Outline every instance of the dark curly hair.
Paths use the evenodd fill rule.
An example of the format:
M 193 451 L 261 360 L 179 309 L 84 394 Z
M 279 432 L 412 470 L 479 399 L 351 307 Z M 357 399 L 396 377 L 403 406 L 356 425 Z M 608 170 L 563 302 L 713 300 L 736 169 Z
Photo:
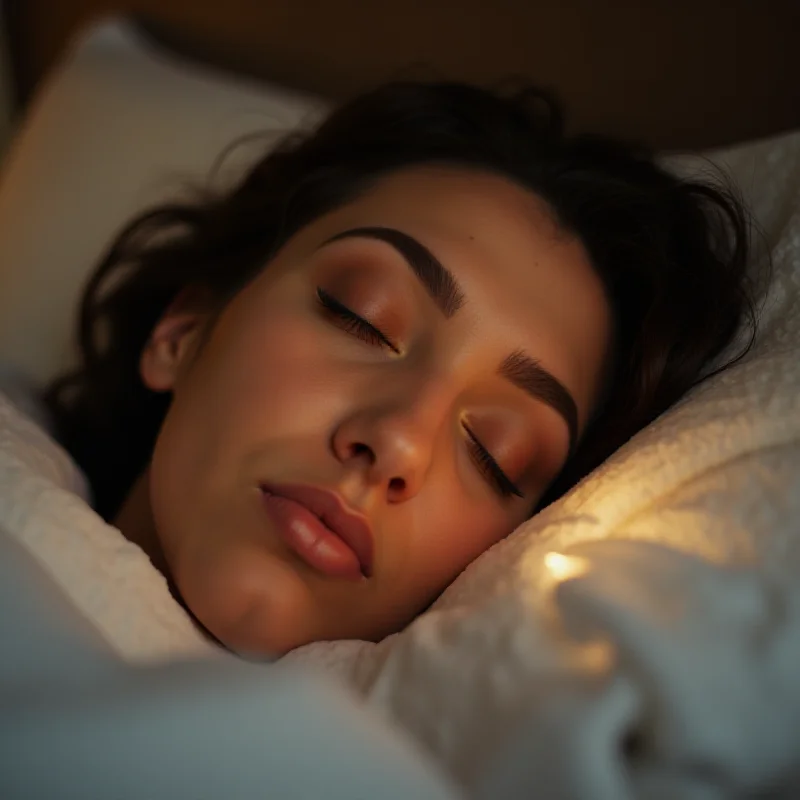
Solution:
M 602 405 L 544 502 L 555 499 L 696 384 L 705 366 L 727 346 L 742 322 L 749 322 L 754 336 L 756 321 L 747 278 L 748 218 L 730 188 L 677 178 L 660 167 L 647 149 L 596 136 L 565 134 L 559 105 L 538 89 L 500 93 L 454 83 L 400 83 L 383 86 L 340 107 L 311 132 L 292 134 L 264 155 L 229 192 L 203 191 L 190 201 L 164 205 L 143 213 L 119 234 L 86 287 L 79 314 L 80 366 L 51 385 L 45 395 L 60 439 L 86 474 L 94 491 L 96 508 L 107 520 L 113 517 L 135 480 L 147 466 L 170 399 L 145 388 L 137 371 L 141 352 L 155 324 L 177 294 L 186 287 L 201 286 L 224 304 L 262 268 L 289 237 L 316 218 L 355 198 L 379 177 L 396 169 L 429 163 L 475 167 L 505 176 L 544 199 L 562 228 L 580 238 L 611 300 L 615 323 L 613 365 Z

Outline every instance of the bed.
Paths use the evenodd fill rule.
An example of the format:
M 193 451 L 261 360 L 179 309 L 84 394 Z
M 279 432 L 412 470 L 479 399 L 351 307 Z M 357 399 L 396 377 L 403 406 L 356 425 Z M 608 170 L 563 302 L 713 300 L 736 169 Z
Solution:
M 574 112 L 572 125 L 648 140 L 675 170 L 702 170 L 704 162 L 679 152 L 698 147 L 733 174 L 754 211 L 773 261 L 773 283 L 761 295 L 762 327 L 755 347 L 742 363 L 691 393 L 568 494 L 478 560 L 409 629 L 377 644 L 356 641 L 310 644 L 271 666 L 247 664 L 220 655 L 200 636 L 137 548 L 123 546 L 85 503 L 82 476 L 9 391 L 0 401 L 0 520 L 3 578 L 0 793 L 4 797 L 557 797 L 596 798 L 795 797 L 800 791 L 800 680 L 800 586 L 800 133 L 796 85 L 800 59 L 791 41 L 800 13 L 795 3 L 650 4 L 634 13 L 581 3 L 551 5 L 462 3 L 456 16 L 446 4 L 264 3 L 192 4 L 68 2 L 57 5 L 31 1 L 5 4 L 23 120 L 0 180 L 0 358 L 36 386 L 70 363 L 71 311 L 83 280 L 115 229 L 137 209 L 175 191 L 183 177 L 205 176 L 219 151 L 237 135 L 266 127 L 280 131 L 314 118 L 333 102 L 385 77 L 438 73 L 483 82 L 518 72 L 557 89 Z

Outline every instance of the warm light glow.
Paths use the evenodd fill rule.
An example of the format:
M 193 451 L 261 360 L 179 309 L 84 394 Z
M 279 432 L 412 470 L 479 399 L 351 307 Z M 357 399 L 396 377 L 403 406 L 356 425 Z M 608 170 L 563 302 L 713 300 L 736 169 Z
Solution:
M 589 562 L 585 559 L 580 557 L 567 555 L 553 551 L 546 554 L 544 560 L 545 565 L 556 580 L 561 581 L 577 577 L 586 573 L 589 568 Z

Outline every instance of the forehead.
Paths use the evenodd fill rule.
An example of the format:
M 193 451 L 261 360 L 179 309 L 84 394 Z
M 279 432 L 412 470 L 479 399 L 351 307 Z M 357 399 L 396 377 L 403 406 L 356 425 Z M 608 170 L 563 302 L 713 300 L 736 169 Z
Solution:
M 592 267 L 582 243 L 559 227 L 543 199 L 503 177 L 475 170 L 446 167 L 422 167 L 403 170 L 383 177 L 359 198 L 320 220 L 314 236 L 333 235 L 349 228 L 372 225 L 394 227 L 420 240 L 453 273 L 465 292 L 468 314 L 483 338 L 501 341 L 511 348 L 522 348 L 541 361 L 574 395 L 583 419 L 596 397 L 610 335 L 610 311 L 601 280 Z

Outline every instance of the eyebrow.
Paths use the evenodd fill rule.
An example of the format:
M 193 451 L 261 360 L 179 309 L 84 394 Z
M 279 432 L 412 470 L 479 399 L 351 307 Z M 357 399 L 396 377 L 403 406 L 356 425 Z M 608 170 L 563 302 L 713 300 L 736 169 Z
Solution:
M 573 397 L 560 381 L 549 372 L 535 359 L 518 349 L 505 359 L 498 370 L 500 375 L 533 397 L 547 404 L 563 417 L 567 425 L 569 434 L 569 455 L 574 452 L 578 436 L 578 415 L 577 406 Z
M 433 254 L 427 247 L 409 235 L 393 228 L 381 227 L 361 227 L 344 231 L 327 240 L 324 245 L 348 238 L 367 238 L 382 241 L 390 245 L 402 256 L 444 316 L 448 319 L 454 316 L 465 303 L 465 297 L 455 277 Z
M 343 231 L 325 241 L 323 245 L 350 238 L 365 238 L 378 240 L 387 243 L 401 255 L 446 318 L 451 319 L 465 303 L 465 296 L 456 278 L 433 254 L 427 247 L 409 235 L 396 229 L 384 227 L 360 227 Z M 521 350 L 516 350 L 503 361 L 498 370 L 498 374 L 534 398 L 553 408 L 566 422 L 569 434 L 569 453 L 574 452 L 578 434 L 578 414 L 576 402 L 566 387 L 536 360 Z

